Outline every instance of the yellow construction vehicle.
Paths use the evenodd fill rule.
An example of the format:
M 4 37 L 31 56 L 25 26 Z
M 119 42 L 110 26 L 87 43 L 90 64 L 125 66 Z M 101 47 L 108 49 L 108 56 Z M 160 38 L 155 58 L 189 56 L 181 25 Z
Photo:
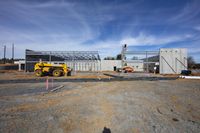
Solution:
M 66 64 L 53 64 L 41 62 L 37 63 L 36 63 L 34 67 L 34 71 L 36 76 L 40 77 L 46 75 L 58 77 L 61 76 L 66 75 L 70 76 L 71 74 L 71 69 L 69 67 L 68 68 Z

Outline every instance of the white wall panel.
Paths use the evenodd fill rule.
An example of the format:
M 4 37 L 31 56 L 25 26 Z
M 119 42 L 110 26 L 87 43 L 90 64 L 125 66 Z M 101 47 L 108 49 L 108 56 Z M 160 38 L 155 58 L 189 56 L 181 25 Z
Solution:
M 187 49 L 179 48 L 174 48 L 172 49 L 160 49 L 160 74 L 180 74 L 181 72 L 181 70 L 187 70 Z

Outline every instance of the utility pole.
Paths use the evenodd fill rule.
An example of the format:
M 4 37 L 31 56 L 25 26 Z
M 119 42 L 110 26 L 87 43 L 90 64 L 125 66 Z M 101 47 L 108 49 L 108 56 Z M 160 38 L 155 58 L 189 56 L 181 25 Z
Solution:
M 6 45 L 4 45 L 4 65 L 6 62 Z
M 14 63 L 14 42 L 12 45 L 12 63 Z
M 149 67 L 148 56 L 148 52 L 146 50 L 146 61 L 145 59 L 147 69 L 146 70 L 147 74 L 149 71 Z
M 121 61 L 122 65 L 121 63 L 122 67 L 122 69 L 125 65 L 126 61 L 125 53 L 127 49 L 127 44 L 123 44 L 125 45 L 122 45 L 121 58 L 122 63 Z

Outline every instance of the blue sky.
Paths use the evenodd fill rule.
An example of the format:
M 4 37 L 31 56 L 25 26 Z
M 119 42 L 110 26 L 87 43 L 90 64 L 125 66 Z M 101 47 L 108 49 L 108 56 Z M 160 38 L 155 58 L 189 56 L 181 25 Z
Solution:
M 72 0 L 0 0 L 0 56 L 3 57 L 3 45 L 7 45 L 8 49 L 7 57 L 10 57 L 11 46 L 14 42 L 16 49 L 16 57 L 24 57 L 24 49 L 43 50 L 99 50 L 101 57 L 110 56 L 114 56 L 119 53 L 120 53 L 122 44 L 127 43 L 130 50 L 157 50 L 160 48 L 175 48 L 179 47 L 184 48 L 188 48 L 189 55 L 193 55 L 197 62 L 200 62 L 200 0 L 112 0 L 78 0 L 80 1 Z

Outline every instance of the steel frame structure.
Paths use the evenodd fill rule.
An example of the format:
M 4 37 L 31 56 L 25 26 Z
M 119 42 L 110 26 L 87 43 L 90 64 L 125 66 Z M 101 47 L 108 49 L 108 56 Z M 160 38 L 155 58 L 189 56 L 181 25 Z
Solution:
M 128 63 L 139 63 L 143 62 L 143 63 L 146 67 L 146 69 L 147 67 L 146 72 L 149 72 L 149 64 L 155 63 L 159 63 L 159 56 L 160 52 L 158 51 L 129 51 L 127 50 L 127 46 L 126 44 L 122 46 L 122 50 L 121 53 L 122 61 L 121 59 L 122 63 L 122 67 L 123 67 Z M 145 58 L 138 60 L 137 59 L 127 60 L 126 56 L 128 55 L 144 55 L 145 57 Z M 153 56 L 158 56 L 158 61 L 150 61 L 149 58 Z
M 73 69 L 75 70 L 77 64 L 81 62 L 86 63 L 90 63 L 92 66 L 92 64 L 100 62 L 100 58 L 99 53 L 98 51 L 35 51 L 26 49 L 25 54 L 25 71 L 27 71 L 27 64 L 30 63 L 35 63 L 39 61 L 40 59 L 45 62 L 48 62 L 53 63 L 51 62 L 58 63 L 64 63 L 69 62 L 73 63 Z

